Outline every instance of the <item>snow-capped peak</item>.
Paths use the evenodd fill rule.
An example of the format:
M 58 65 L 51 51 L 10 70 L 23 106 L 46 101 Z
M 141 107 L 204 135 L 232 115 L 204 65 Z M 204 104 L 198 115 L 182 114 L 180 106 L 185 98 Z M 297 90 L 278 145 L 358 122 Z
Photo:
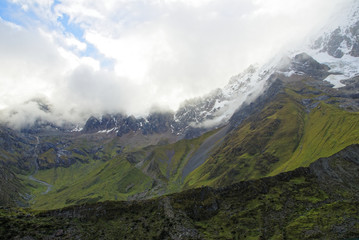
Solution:
M 340 81 L 358 76 L 359 74 L 359 5 L 358 1 L 352 1 L 351 4 L 345 6 L 342 11 L 339 11 L 339 14 L 333 18 L 333 22 L 329 26 L 314 42 L 308 52 L 316 61 L 328 65 L 332 74 L 328 76 L 325 80 L 331 83 L 336 87 L 346 86 Z

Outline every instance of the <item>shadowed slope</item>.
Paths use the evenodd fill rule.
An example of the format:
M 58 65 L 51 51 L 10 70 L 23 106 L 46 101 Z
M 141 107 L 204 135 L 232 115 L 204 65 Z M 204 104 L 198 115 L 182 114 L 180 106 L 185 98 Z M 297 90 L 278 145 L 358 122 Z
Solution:
M 359 236 L 358 198 L 359 174 L 359 145 L 353 145 L 328 158 L 322 158 L 305 168 L 301 168 L 271 177 L 237 183 L 224 188 L 216 189 L 208 187 L 190 190 L 150 200 L 127 202 L 106 202 L 73 206 L 57 210 L 37 212 L 28 210 L 0 209 L 0 235 L 9 239 L 17 237 L 30 237 L 58 239 L 70 239 L 76 236 L 79 239 L 140 239 L 251 239 L 344 239 Z

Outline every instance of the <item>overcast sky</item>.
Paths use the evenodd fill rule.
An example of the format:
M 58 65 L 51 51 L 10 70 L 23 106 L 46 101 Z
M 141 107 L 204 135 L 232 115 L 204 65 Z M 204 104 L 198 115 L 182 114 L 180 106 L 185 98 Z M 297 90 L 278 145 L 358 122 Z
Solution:
M 146 114 L 154 105 L 175 110 L 183 100 L 201 95 L 226 84 L 231 76 L 239 73 L 252 63 L 263 63 L 283 49 L 293 48 L 326 22 L 333 12 L 350 0 L 138 0 L 1 0 L 0 8 L 0 107 L 3 111 L 0 117 L 19 123 L 30 121 L 40 115 L 45 118 L 79 120 L 78 116 L 87 117 L 90 113 L 97 114 L 122 111 L 130 114 L 141 115 Z M 36 111 L 36 103 L 28 101 L 35 98 L 45 100 L 53 106 L 53 114 Z

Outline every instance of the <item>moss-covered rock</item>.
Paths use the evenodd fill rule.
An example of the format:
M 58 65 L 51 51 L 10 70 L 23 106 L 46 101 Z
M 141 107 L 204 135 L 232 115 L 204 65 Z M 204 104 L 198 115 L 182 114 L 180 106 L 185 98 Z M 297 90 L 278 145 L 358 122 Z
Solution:
M 359 236 L 359 194 L 357 190 L 359 183 L 359 145 L 353 145 L 330 157 L 321 159 L 304 168 L 299 168 L 293 171 L 282 173 L 276 176 L 241 182 L 219 189 L 204 187 L 149 200 L 88 203 L 50 211 L 35 211 L 27 209 L 14 209 L 4 208 L 0 209 L 0 235 L 8 239 L 22 238 L 57 239 L 214 239 L 349 239 Z

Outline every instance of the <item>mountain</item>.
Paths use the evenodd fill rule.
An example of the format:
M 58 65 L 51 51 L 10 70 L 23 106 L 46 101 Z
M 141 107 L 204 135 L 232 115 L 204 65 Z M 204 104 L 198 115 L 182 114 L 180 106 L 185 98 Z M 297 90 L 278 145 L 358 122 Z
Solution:
M 12 171 L 1 165 L 0 166 L 0 187 L 1 191 L 0 198 L 0 206 L 10 206 L 14 207 L 19 206 L 27 206 L 27 201 L 30 197 L 26 191 L 20 180 Z
M 354 1 L 351 6 L 346 9 L 344 9 L 342 13 L 336 16 L 337 20 L 338 21 L 327 25 L 323 33 L 316 39 L 312 45 L 312 48 L 335 58 L 339 59 L 345 57 L 345 55 L 355 57 L 359 57 L 358 32 L 359 34 L 359 23 L 358 19 L 359 15 L 359 11 L 357 6 Z
M 222 127 L 212 130 L 197 138 L 168 141 L 163 134 L 147 134 L 129 132 L 121 137 L 103 133 L 98 129 L 92 132 L 76 132 L 59 135 L 39 135 L 38 160 L 40 171 L 36 174 L 37 178 L 53 185 L 53 190 L 45 195 L 36 195 L 33 205 L 42 208 L 62 207 L 76 203 L 110 200 L 141 199 L 205 185 L 220 187 L 244 180 L 256 179 L 307 166 L 313 161 L 321 157 L 327 157 L 352 144 L 358 143 L 358 117 L 357 78 L 346 81 L 346 86 L 335 90 L 329 82 L 323 81 L 330 74 L 328 66 L 319 63 L 307 54 L 303 53 L 294 56 L 288 64 L 271 74 L 266 83 L 268 84 L 263 93 L 252 102 L 242 105 Z M 92 121 L 102 126 L 100 121 Z M 151 140 L 155 145 L 147 145 Z M 110 122 L 109 116 L 104 122 Z M 133 139 L 142 139 L 141 143 Z
M 18 131 L 5 126 L 0 126 L 0 203 L 4 208 L 0 209 L 1 223 L 0 235 L 9 238 L 72 238 L 80 235 L 80 239 L 97 238 L 111 239 L 117 237 L 171 239 L 251 238 L 260 239 L 325 239 L 357 237 L 359 220 L 357 216 L 359 120 L 359 58 L 356 54 L 359 36 L 358 4 L 353 1 L 354 7 L 346 12 L 347 17 L 338 24 L 331 23 L 315 41 L 299 50 L 273 58 L 268 64 L 251 66 L 242 73 L 232 77 L 227 85 L 200 98 L 188 100 L 175 112 L 155 111 L 144 117 L 128 116 L 118 113 L 90 117 L 83 126 L 67 123 L 63 127 L 39 118 L 35 125 Z M 42 99 L 33 99 L 41 111 L 51 111 L 51 105 Z M 28 205 L 33 209 L 13 208 Z
M 250 238 L 259 239 L 352 239 L 358 236 L 359 232 L 358 203 L 358 192 L 359 180 L 357 172 L 359 168 L 359 145 L 352 145 L 328 158 L 319 159 L 305 168 L 299 168 L 293 171 L 282 173 L 277 176 L 242 182 L 225 187 L 216 189 L 205 187 L 189 190 L 183 192 L 148 200 L 129 202 L 109 202 L 86 204 L 48 211 L 15 210 L 6 208 L 0 209 L 0 235 L 9 239 L 25 238 L 29 236 L 44 239 L 70 239 L 74 238 L 85 239 L 137 239 L 246 239 Z
M 217 89 L 203 97 L 187 100 L 182 105 L 175 113 L 167 112 L 155 112 L 150 114 L 144 118 L 136 118 L 133 116 L 125 116 L 121 114 L 110 114 L 104 115 L 99 118 L 93 116 L 89 118 L 83 128 L 76 128 L 71 131 L 80 131 L 84 133 L 92 133 L 115 134 L 120 137 L 133 132 L 139 132 L 143 135 L 160 134 L 168 133 L 181 138 L 192 138 L 197 137 L 208 131 L 225 125 L 228 121 L 236 109 L 246 100 L 248 96 L 255 97 L 254 95 L 264 84 L 270 75 L 270 71 L 265 68 L 260 69 L 254 66 L 250 66 L 247 70 L 240 74 L 231 78 L 228 84 L 222 89 Z

